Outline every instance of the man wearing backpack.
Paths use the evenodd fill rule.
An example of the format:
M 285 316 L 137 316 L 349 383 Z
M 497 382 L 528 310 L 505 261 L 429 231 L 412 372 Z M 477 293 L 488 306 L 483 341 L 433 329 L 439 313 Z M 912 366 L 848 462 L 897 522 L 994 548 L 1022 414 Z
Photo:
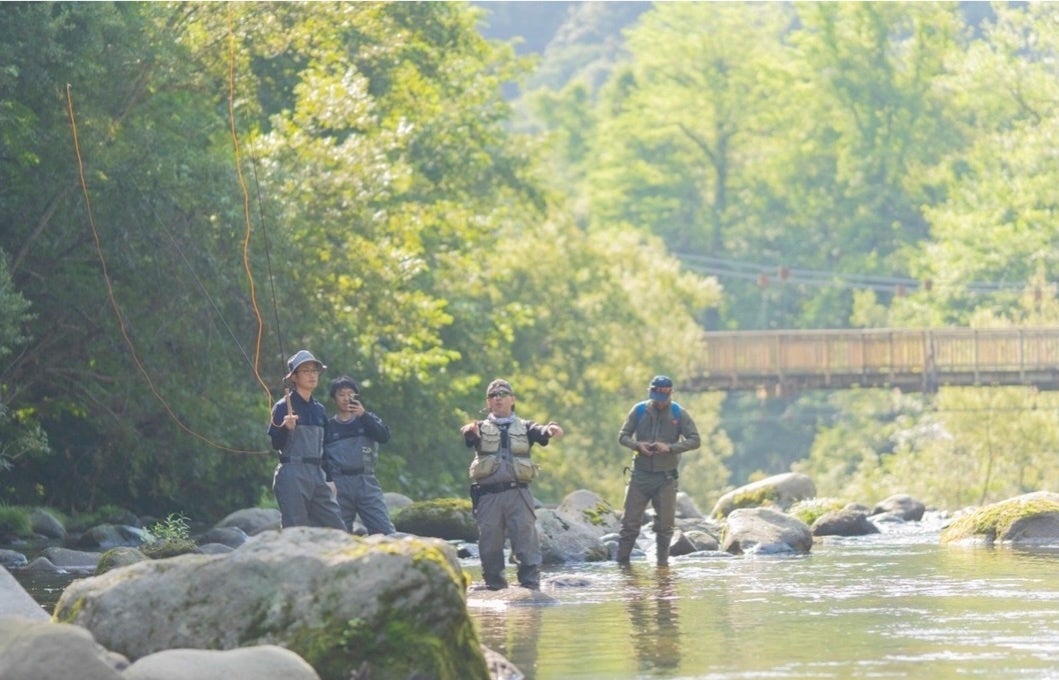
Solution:
M 656 535 L 657 565 L 664 566 L 668 565 L 669 546 L 674 531 L 678 470 L 681 453 L 700 448 L 700 437 L 696 426 L 690 415 L 671 399 L 673 386 L 672 379 L 661 374 L 650 381 L 648 400 L 637 404 L 631 409 L 619 434 L 619 444 L 634 451 L 631 477 L 626 489 L 623 515 L 617 554 L 618 564 L 629 564 L 630 555 L 639 534 L 645 509 L 649 501 L 655 512 L 654 530 Z

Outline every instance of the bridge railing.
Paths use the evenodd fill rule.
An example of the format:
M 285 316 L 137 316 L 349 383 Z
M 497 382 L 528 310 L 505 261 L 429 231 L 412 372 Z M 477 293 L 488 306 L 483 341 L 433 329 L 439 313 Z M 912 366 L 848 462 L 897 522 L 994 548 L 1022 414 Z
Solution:
M 735 390 L 780 387 L 795 389 L 865 387 L 896 387 L 906 390 L 933 390 L 942 385 L 1035 385 L 1043 389 L 1059 389 L 1059 327 L 997 329 L 947 328 L 933 329 L 883 329 L 751 331 L 706 333 L 699 364 L 692 371 L 687 387 L 700 390 L 717 389 Z

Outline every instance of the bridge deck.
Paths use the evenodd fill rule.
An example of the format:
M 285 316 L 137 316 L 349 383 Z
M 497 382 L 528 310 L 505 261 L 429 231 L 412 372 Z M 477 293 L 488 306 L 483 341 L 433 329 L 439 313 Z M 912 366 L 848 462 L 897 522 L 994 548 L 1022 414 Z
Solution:
M 893 387 L 908 391 L 934 391 L 939 386 L 1032 385 L 1044 390 L 1059 390 L 1059 327 L 999 329 L 974 329 L 970 328 L 720 332 L 706 333 L 698 365 L 693 367 L 685 388 L 692 390 L 756 390 L 843 389 L 853 387 Z

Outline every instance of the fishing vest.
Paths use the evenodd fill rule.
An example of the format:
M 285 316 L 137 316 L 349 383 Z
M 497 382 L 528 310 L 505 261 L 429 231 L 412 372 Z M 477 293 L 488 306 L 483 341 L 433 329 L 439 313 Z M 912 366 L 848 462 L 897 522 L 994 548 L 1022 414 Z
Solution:
M 476 450 L 476 455 L 469 468 L 469 476 L 474 480 L 479 481 L 497 473 L 502 464 L 502 429 L 490 419 L 479 422 L 480 437 Z M 525 423 L 516 417 L 507 427 L 508 450 L 511 454 L 515 480 L 526 483 L 535 477 L 536 467 L 529 458 L 530 454 L 530 443 Z

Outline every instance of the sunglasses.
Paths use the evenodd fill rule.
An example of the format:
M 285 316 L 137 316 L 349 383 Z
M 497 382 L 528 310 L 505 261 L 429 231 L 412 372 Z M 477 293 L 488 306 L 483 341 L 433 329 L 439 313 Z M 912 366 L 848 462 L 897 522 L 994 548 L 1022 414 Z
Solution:
M 512 392 L 505 390 L 496 390 L 498 391 L 489 392 L 487 396 L 490 398 L 503 398 L 507 397 L 512 396 Z

